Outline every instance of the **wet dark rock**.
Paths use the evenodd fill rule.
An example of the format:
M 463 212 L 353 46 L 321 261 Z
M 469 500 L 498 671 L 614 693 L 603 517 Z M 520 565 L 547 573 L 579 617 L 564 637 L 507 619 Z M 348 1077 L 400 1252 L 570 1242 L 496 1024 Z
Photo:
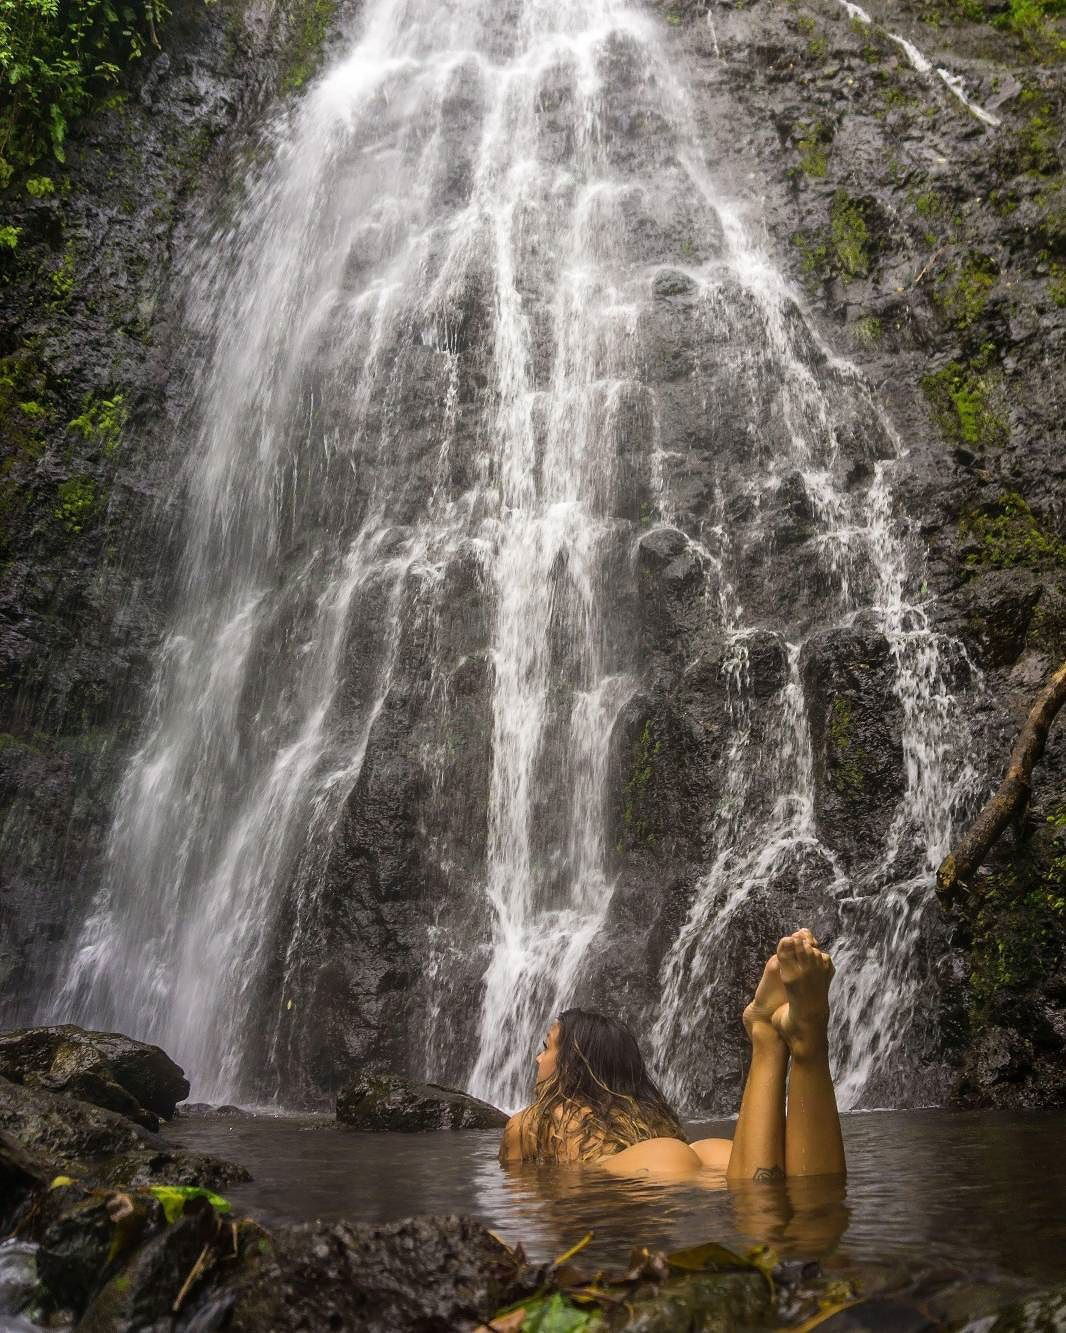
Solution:
M 165 1147 L 163 1140 L 121 1115 L 88 1103 L 0 1079 L 0 1127 L 15 1137 L 27 1148 L 57 1162 L 86 1161 L 137 1152 L 146 1147 Z
M 696 285 L 694 281 L 688 274 L 676 269 L 664 269 L 655 275 L 653 282 L 653 291 L 656 296 L 662 298 L 669 298 L 689 295 L 695 291 Z
M 988 1333 L 1051 1333 L 1066 1326 L 1066 1283 L 1010 1305 L 984 1326 Z
M 49 1162 L 55 1169 L 99 1184 L 166 1183 L 215 1187 L 250 1178 L 242 1167 L 205 1154 L 184 1152 L 119 1114 L 67 1097 L 0 1079 L 0 1127 L 27 1151 Z
M 415 1082 L 390 1075 L 359 1074 L 338 1094 L 336 1106 L 337 1119 L 353 1128 L 366 1131 L 419 1131 L 502 1128 L 508 1121 L 506 1113 L 465 1093 L 433 1084 Z
M 1043 594 L 1043 584 L 1039 578 L 1027 570 L 995 570 L 982 574 L 969 582 L 960 601 L 978 648 L 981 665 L 991 667 L 1008 667 L 1014 664 L 1025 649 L 1035 610 Z
M 116 1226 L 116 1209 L 111 1196 L 96 1193 L 85 1195 L 75 1187 L 59 1187 L 50 1203 L 62 1210 L 40 1231 L 36 1262 L 46 1307 L 58 1311 L 71 1311 L 78 1315 L 85 1308 L 94 1290 L 117 1269 L 126 1256 L 124 1251 L 136 1245 L 148 1231 L 162 1228 L 163 1210 L 154 1200 L 139 1200 L 139 1206 L 126 1217 L 121 1232 Z
M 222 1119 L 254 1119 L 254 1114 L 238 1106 L 225 1104 L 213 1105 L 206 1103 L 198 1103 L 186 1102 L 178 1106 L 175 1113 L 178 1118 L 201 1119 L 217 1118 Z
M 169 1147 L 167 1151 L 147 1152 L 115 1157 L 92 1168 L 92 1178 L 102 1186 L 145 1187 L 151 1185 L 195 1186 L 223 1192 L 228 1186 L 252 1179 L 247 1169 L 239 1164 L 208 1154 Z
M 206 1301 L 210 1308 L 228 1308 L 226 1327 L 236 1333 L 258 1333 L 264 1329 L 297 1329 L 356 1328 L 369 1333 L 393 1333 L 406 1329 L 445 1333 L 483 1321 L 522 1292 L 513 1255 L 478 1222 L 463 1217 L 422 1217 L 385 1224 L 315 1223 L 278 1229 L 260 1245 L 254 1247 L 240 1273 Z
M 816 816 L 820 836 L 828 846 L 855 858 L 879 855 L 905 785 L 901 737 L 902 723 L 900 702 L 896 694 L 896 669 L 887 639 L 875 629 L 857 626 L 826 631 L 809 639 L 801 655 L 801 668 L 810 717 L 816 792 Z
M 695 1275 L 662 1283 L 650 1294 L 627 1302 L 626 1318 L 616 1326 L 628 1333 L 674 1333 L 678 1330 L 758 1328 L 773 1317 L 769 1286 L 761 1274 L 750 1272 Z
M 184 1215 L 171 1225 L 148 1231 L 148 1237 L 114 1275 L 108 1277 L 106 1268 L 98 1274 L 91 1300 L 78 1323 L 78 1329 L 88 1333 L 136 1333 L 145 1329 L 180 1327 L 205 1330 L 219 1327 L 201 1306 L 198 1317 L 176 1320 L 174 1307 L 206 1246 L 216 1238 L 219 1229 L 215 1214 L 209 1205 L 203 1203 L 196 1207 L 186 1206 Z M 182 1306 L 189 1308 L 187 1297 Z
M 64 1095 L 120 1113 L 153 1131 L 159 1128 L 159 1120 L 173 1118 L 176 1104 L 188 1095 L 189 1084 L 182 1071 L 159 1047 L 139 1042 L 120 1034 L 92 1032 L 70 1024 L 0 1033 L 0 1076 L 12 1081 Z
M 4 1130 L 0 1130 L 0 1237 L 6 1236 L 12 1229 L 25 1203 L 47 1186 L 54 1173 L 49 1162 L 42 1156 L 25 1148 L 19 1140 Z

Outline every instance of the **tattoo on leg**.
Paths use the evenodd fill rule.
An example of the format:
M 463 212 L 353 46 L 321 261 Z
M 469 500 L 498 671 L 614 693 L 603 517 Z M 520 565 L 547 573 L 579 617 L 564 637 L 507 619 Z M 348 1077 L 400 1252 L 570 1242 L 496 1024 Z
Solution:
M 756 1169 L 752 1180 L 757 1183 L 774 1182 L 780 1181 L 785 1179 L 785 1174 L 784 1169 L 780 1166 L 774 1166 L 770 1167 L 761 1167 Z

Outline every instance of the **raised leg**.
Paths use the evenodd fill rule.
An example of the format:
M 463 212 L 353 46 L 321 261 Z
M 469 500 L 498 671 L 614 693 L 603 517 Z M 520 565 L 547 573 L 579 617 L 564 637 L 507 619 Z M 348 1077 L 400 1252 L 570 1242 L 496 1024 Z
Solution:
M 791 1058 L 785 1131 L 784 1163 L 786 1176 L 843 1175 L 846 1169 L 841 1130 L 829 1063 L 828 1045 L 829 985 L 834 970 L 828 955 L 818 949 L 809 931 L 800 931 L 781 940 L 777 952 L 779 976 L 788 1000 L 773 1015 L 773 1026 L 790 1050 Z
M 772 1023 L 773 1014 L 785 1003 L 786 996 L 779 974 L 779 958 L 773 957 L 767 963 L 752 1003 L 744 1010 L 744 1024 L 752 1044 L 752 1056 L 726 1172 L 729 1180 L 779 1181 L 785 1175 L 785 1080 L 789 1048 Z

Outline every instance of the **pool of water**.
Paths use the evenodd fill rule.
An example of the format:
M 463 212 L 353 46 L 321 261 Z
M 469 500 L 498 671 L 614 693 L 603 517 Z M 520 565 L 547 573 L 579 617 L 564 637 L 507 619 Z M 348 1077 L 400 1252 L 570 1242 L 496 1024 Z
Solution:
M 511 1244 L 520 1241 L 533 1259 L 556 1256 L 589 1230 L 595 1234 L 585 1258 L 601 1263 L 623 1262 L 634 1244 L 672 1249 L 710 1239 L 738 1247 L 767 1242 L 784 1256 L 821 1259 L 824 1268 L 860 1277 L 867 1291 L 921 1275 L 962 1276 L 1012 1292 L 1066 1280 L 1066 1114 L 895 1112 L 852 1114 L 843 1119 L 849 1166 L 847 1189 L 817 1180 L 786 1187 L 749 1185 L 737 1190 L 616 1179 L 588 1169 L 500 1169 L 496 1133 L 372 1134 L 353 1131 L 327 1118 L 258 1116 L 246 1119 L 179 1119 L 166 1130 L 169 1138 L 191 1149 L 215 1153 L 246 1165 L 255 1179 L 226 1192 L 239 1209 L 268 1222 L 341 1218 L 379 1222 L 417 1213 L 464 1213 L 477 1217 Z M 693 1135 L 731 1133 L 731 1126 L 720 1122 L 692 1126 Z

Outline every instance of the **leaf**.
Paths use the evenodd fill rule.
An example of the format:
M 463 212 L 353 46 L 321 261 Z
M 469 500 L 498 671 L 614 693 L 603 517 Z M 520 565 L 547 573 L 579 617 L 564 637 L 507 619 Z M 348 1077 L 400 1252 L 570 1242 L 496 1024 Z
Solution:
M 536 1304 L 539 1308 L 535 1309 L 527 1307 L 526 1321 L 521 1325 L 524 1333 L 578 1333 L 589 1326 L 592 1317 L 587 1313 L 576 1308 L 560 1293 L 556 1292 L 547 1298 L 541 1298 Z
M 665 1256 L 670 1267 L 689 1272 L 721 1272 L 738 1271 L 759 1267 L 749 1259 L 740 1256 L 723 1246 L 711 1242 L 701 1245 L 677 1251 Z
M 162 1204 L 167 1223 L 174 1223 L 182 1214 L 187 1200 L 195 1198 L 205 1198 L 217 1212 L 227 1213 L 231 1211 L 231 1205 L 226 1199 L 202 1187 L 188 1186 L 151 1186 L 148 1191 Z
M 71 1177 L 64 1175 L 58 1175 L 50 1182 L 49 1189 L 53 1189 L 71 1185 L 76 1182 Z

